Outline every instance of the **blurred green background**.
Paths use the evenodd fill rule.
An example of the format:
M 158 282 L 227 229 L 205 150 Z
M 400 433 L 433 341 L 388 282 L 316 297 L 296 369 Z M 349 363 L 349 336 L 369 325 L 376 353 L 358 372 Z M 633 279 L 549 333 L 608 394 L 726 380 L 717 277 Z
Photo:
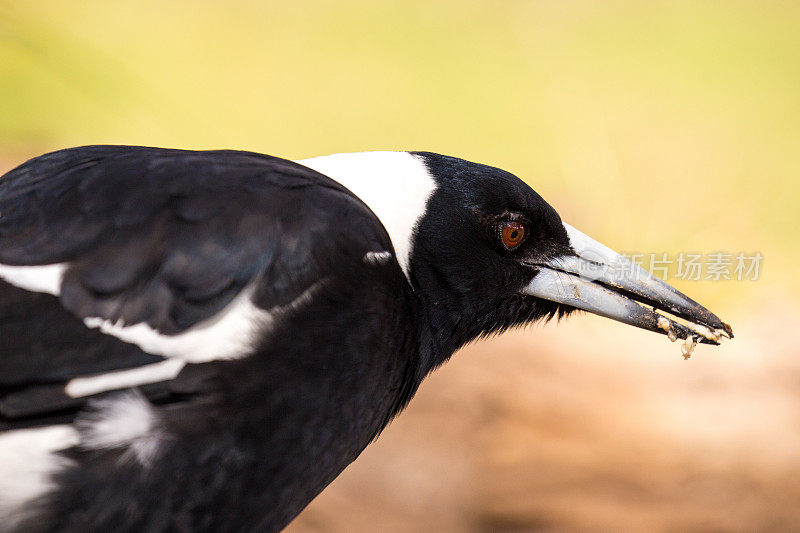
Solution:
M 442 1 L 307 1 L 286 2 L 136 1 L 0 1 L 0 155 L 8 167 L 28 156 L 71 145 L 117 143 L 193 148 L 239 148 L 296 158 L 335 152 L 386 149 L 425 149 L 496 165 L 520 175 L 556 207 L 567 221 L 620 250 L 654 252 L 702 251 L 763 252 L 763 283 L 692 283 L 694 295 L 733 304 L 757 290 L 798 293 L 792 263 L 800 244 L 796 203 L 800 186 L 800 8 L 796 2 Z
M 738 339 L 718 350 L 705 349 L 686 365 L 664 339 L 585 317 L 461 353 L 424 388 L 410 409 L 303 517 L 299 530 L 347 530 L 385 520 L 384 530 L 407 531 L 437 523 L 440 530 L 594 530 L 590 525 L 633 530 L 779 530 L 800 520 L 800 433 L 798 308 L 800 243 L 800 3 L 791 1 L 614 1 L 565 0 L 375 1 L 41 0 L 26 2 L 0 0 L 0 172 L 46 151 L 76 145 L 104 143 L 254 150 L 293 159 L 344 151 L 425 149 L 498 166 L 523 177 L 573 225 L 621 252 L 762 252 L 762 275 L 758 281 L 672 281 L 734 324 Z M 585 429 L 601 419 L 611 433 Z M 560 498 L 542 507 L 529 504 L 535 498 Z M 520 488 L 521 479 L 545 484 Z M 469 443 L 481 452 L 457 452 Z

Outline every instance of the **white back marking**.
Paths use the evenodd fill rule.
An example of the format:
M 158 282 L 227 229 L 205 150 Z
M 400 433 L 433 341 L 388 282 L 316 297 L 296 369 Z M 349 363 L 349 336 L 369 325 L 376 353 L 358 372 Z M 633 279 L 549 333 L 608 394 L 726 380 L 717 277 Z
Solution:
M 384 226 L 392 241 L 399 264 L 408 278 L 408 264 L 414 231 L 419 220 L 425 213 L 427 201 L 436 188 L 436 182 L 428 171 L 422 159 L 407 152 L 380 151 L 376 152 L 348 153 L 336 154 L 297 161 L 298 163 L 313 169 L 341 183 L 368 205 Z
M 57 471 L 70 465 L 70 460 L 52 453 L 77 445 L 79 441 L 78 433 L 69 425 L 58 425 L 40 428 L 10 431 L 0 434 L 0 522 L 3 527 L 13 528 L 13 524 L 24 517 L 24 505 L 31 500 L 45 493 L 54 487 L 51 477 Z
M 89 449 L 108 449 L 128 447 L 122 458 L 135 458 L 144 466 L 150 466 L 164 437 L 163 431 L 156 426 L 156 418 L 153 407 L 143 395 L 135 389 L 111 397 L 98 400 L 90 403 L 89 410 L 81 414 L 75 423 L 80 435 L 80 446 Z
M 69 265 L 66 263 L 56 263 L 58 264 L 27 266 L 13 266 L 0 264 L 0 278 L 10 284 L 23 289 L 36 292 L 48 293 L 59 296 L 64 272 Z

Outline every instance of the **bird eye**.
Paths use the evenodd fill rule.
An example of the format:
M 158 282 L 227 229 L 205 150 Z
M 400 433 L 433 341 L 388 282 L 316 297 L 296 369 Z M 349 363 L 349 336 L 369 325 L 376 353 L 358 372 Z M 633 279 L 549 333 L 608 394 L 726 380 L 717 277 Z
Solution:
M 518 247 L 525 239 L 527 232 L 526 226 L 522 223 L 514 221 L 510 221 L 500 224 L 500 239 L 507 250 L 512 250 Z

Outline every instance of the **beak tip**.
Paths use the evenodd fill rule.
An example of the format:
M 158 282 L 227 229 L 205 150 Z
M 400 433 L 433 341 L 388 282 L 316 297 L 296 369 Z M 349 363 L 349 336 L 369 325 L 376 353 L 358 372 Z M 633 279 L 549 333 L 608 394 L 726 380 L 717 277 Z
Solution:
M 732 332 L 732 327 L 727 323 L 723 322 L 723 328 L 726 334 L 728 335 L 729 339 L 733 339 L 734 337 L 733 330 Z
M 733 329 L 730 324 L 726 323 L 728 322 L 723 322 L 722 325 L 722 329 L 730 340 L 731 339 L 733 338 Z

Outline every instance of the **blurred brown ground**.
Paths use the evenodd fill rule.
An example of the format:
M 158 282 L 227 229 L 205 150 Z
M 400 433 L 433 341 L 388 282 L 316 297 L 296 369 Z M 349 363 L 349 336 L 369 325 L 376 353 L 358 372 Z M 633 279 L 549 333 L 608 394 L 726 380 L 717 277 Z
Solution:
M 338 531 L 791 531 L 800 528 L 800 334 L 795 327 L 800 317 L 797 307 L 774 307 L 738 317 L 737 338 L 722 349 L 700 346 L 688 361 L 664 338 L 582 314 L 556 325 L 538 326 L 467 347 L 424 383 L 412 405 L 287 529 L 291 532 Z

